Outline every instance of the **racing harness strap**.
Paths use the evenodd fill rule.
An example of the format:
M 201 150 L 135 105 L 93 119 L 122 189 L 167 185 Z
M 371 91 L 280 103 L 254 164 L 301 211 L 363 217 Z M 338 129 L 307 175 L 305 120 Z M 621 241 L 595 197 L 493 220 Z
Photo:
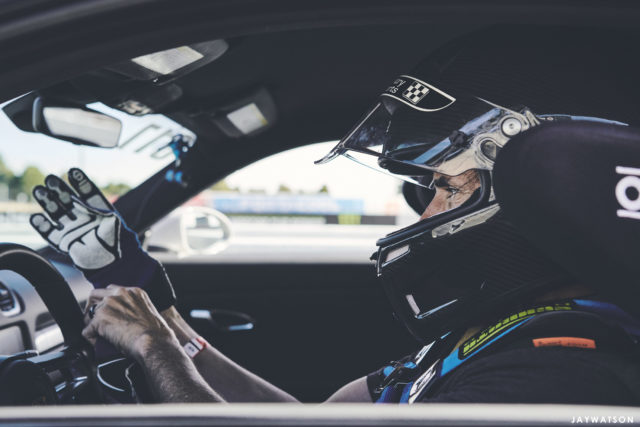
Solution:
M 627 353 L 636 351 L 640 335 L 640 321 L 631 316 L 615 305 L 610 303 L 583 299 L 575 299 L 564 302 L 532 306 L 503 318 L 491 326 L 480 331 L 454 349 L 457 339 L 452 340 L 445 337 L 424 347 L 415 356 L 390 364 L 382 369 L 382 381 L 373 391 L 375 403 L 412 403 L 428 397 L 438 383 L 447 375 L 463 364 L 481 355 L 485 356 L 504 348 L 517 348 L 559 346 L 594 350 L 595 349 Z

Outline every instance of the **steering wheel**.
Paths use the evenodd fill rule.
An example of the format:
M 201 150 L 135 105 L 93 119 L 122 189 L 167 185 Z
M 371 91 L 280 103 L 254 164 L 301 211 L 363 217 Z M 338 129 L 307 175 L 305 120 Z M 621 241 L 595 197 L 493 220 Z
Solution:
M 0 243 L 0 269 L 13 271 L 24 277 L 36 290 L 61 330 L 64 340 L 64 347 L 59 351 L 40 355 L 34 350 L 0 358 L 0 405 L 88 403 L 113 402 L 119 400 L 105 392 L 94 357 L 93 346 L 81 336 L 84 324 L 82 311 L 67 282 L 51 263 L 34 251 L 24 246 L 8 243 Z M 119 366 L 124 369 L 126 359 L 118 359 L 119 363 L 109 363 L 110 367 Z M 55 378 L 56 386 L 52 382 L 51 378 Z

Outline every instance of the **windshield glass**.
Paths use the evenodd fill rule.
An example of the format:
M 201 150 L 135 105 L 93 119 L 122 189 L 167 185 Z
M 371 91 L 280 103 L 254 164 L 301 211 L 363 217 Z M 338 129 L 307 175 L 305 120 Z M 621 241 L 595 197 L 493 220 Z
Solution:
M 35 185 L 42 184 L 45 176 L 51 174 L 66 178 L 66 172 L 72 167 L 78 167 L 86 172 L 112 202 L 125 193 L 171 162 L 175 158 L 167 145 L 173 135 L 180 133 L 193 136 L 191 132 L 163 115 L 131 116 L 98 103 L 87 106 L 122 120 L 122 130 L 118 147 L 111 149 L 77 145 L 40 134 L 20 131 L 0 109 L 0 222 L 0 241 L 22 244 L 36 249 L 45 245 L 44 241 L 30 226 L 28 220 L 31 213 L 40 211 L 39 207 L 33 200 L 31 192 Z

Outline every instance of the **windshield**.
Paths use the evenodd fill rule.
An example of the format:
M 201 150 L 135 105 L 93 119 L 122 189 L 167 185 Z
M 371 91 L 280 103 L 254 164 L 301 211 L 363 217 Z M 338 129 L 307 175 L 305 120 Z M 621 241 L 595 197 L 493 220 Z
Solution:
M 72 167 L 78 167 L 86 172 L 112 202 L 125 193 L 171 162 L 174 158 L 170 149 L 166 146 L 173 135 L 180 133 L 193 136 L 191 132 L 163 115 L 131 116 L 98 103 L 87 106 L 122 120 L 123 125 L 118 147 L 111 149 L 77 145 L 40 134 L 21 131 L 0 110 L 0 241 L 19 243 L 35 249 L 44 246 L 45 242 L 30 226 L 28 220 L 31 213 L 39 212 L 40 208 L 33 200 L 31 192 L 35 185 L 42 184 L 45 176 L 49 174 L 66 177 L 66 172 Z

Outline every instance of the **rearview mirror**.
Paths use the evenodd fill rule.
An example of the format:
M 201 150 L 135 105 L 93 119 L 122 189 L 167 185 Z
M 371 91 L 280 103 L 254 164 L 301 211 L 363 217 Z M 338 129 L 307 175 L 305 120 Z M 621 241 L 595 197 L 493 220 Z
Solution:
M 112 148 L 117 147 L 122 127 L 121 121 L 105 114 L 83 106 L 63 105 L 46 102 L 42 97 L 36 97 L 33 106 L 33 127 L 35 131 L 55 138 L 65 140 L 77 144 L 95 146 L 105 148 Z

